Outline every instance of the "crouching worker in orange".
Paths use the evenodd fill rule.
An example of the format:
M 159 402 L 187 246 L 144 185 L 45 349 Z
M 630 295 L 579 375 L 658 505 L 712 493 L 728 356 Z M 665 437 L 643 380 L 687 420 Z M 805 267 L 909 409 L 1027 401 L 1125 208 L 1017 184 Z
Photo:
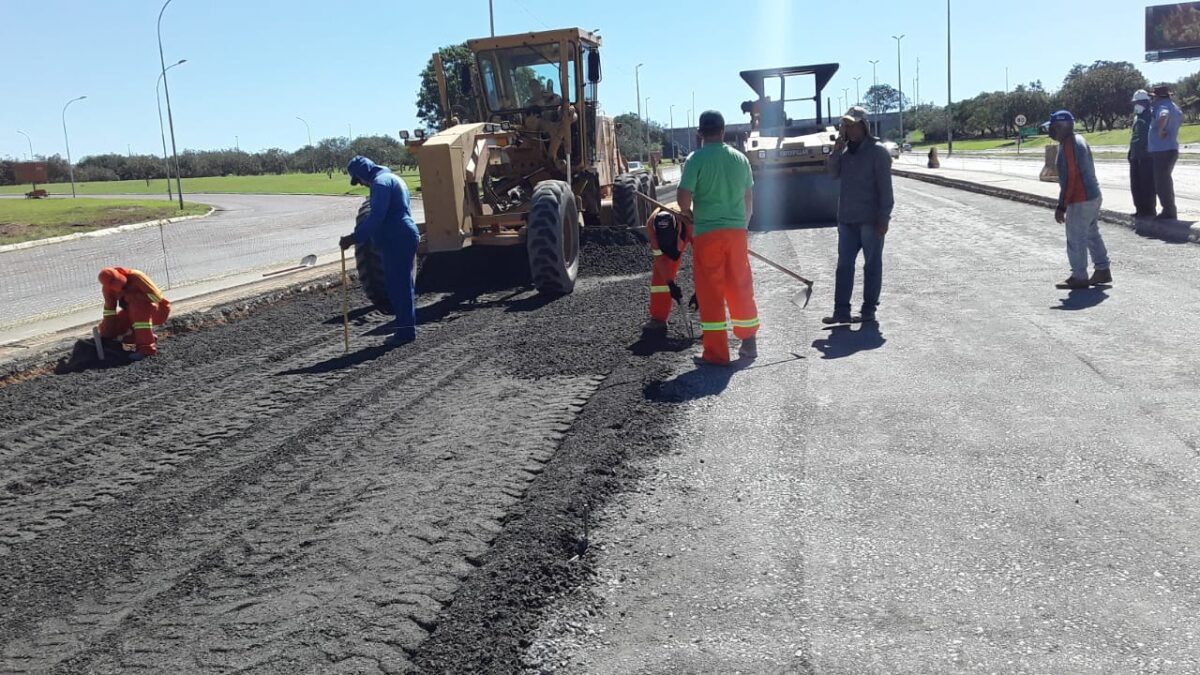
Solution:
M 693 224 L 693 263 L 696 291 L 703 333 L 703 362 L 728 366 L 730 359 L 727 331 L 731 323 L 736 337 L 741 340 L 739 356 L 748 359 L 757 357 L 756 336 L 759 324 L 748 252 L 748 225 L 753 206 L 753 180 L 749 163 L 745 155 L 724 143 L 725 123 L 720 112 L 710 110 L 701 114 L 698 126 L 704 145 L 686 161 L 678 191 L 680 209 Z
M 672 307 L 672 301 L 682 303 L 682 291 L 675 282 L 690 235 L 686 221 L 663 209 L 655 209 L 646 224 L 653 260 L 649 307 L 650 318 L 643 328 L 645 337 L 665 338 L 667 329 L 667 323 Z
M 124 343 L 136 345 L 136 351 L 130 357 L 134 361 L 157 354 L 156 339 L 153 328 L 165 322 L 170 314 L 170 304 L 150 278 L 141 271 L 119 267 L 109 267 L 101 270 L 98 277 L 102 288 L 104 299 L 103 319 L 99 327 L 100 338 L 111 339 L 124 338 Z

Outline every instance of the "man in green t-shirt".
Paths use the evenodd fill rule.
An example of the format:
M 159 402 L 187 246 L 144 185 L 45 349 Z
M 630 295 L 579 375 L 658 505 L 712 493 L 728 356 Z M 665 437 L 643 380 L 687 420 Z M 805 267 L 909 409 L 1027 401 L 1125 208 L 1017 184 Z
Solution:
M 753 293 L 753 283 L 748 253 L 748 224 L 753 208 L 752 177 L 749 161 L 741 152 L 724 144 L 725 122 L 720 112 L 710 110 L 700 114 L 698 127 L 704 143 L 686 162 L 678 191 L 678 202 L 683 214 L 693 222 L 693 266 L 703 334 L 703 361 L 724 366 L 731 362 L 727 335 L 728 323 L 732 323 L 734 333 L 741 341 L 739 356 L 748 359 L 757 357 L 756 334 L 760 325 Z M 730 321 L 726 322 L 726 302 Z

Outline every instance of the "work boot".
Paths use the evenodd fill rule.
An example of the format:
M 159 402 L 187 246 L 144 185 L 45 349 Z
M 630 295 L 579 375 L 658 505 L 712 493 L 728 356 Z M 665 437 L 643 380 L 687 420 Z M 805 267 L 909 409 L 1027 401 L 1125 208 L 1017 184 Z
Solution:
M 1085 289 L 1090 287 L 1090 282 L 1086 279 L 1078 278 L 1071 276 L 1064 281 L 1056 284 L 1056 288 L 1063 289 L 1073 289 L 1071 290 Z
M 398 333 L 392 335 L 385 339 L 383 345 L 388 348 L 393 348 L 408 344 L 415 341 L 415 335 L 403 335 Z
M 1177 214 L 1172 212 L 1167 212 L 1162 212 L 1152 218 L 1155 220 L 1177 220 Z
M 875 313 L 869 313 L 865 312 L 860 315 L 852 317 L 851 323 L 876 323 L 877 321 Z
M 1110 269 L 1096 269 L 1090 279 L 1089 284 L 1093 286 L 1097 285 L 1113 283 L 1113 278 Z
M 844 315 L 836 313 L 831 316 L 822 318 L 821 322 L 827 325 L 846 324 L 851 323 L 852 318 L 848 315 Z
M 756 359 L 758 354 L 757 349 L 756 337 L 750 337 L 742 340 L 739 349 L 739 357 L 750 360 Z
M 642 328 L 643 337 L 651 339 L 664 339 L 667 335 L 668 325 L 665 321 L 654 319 L 650 319 Z

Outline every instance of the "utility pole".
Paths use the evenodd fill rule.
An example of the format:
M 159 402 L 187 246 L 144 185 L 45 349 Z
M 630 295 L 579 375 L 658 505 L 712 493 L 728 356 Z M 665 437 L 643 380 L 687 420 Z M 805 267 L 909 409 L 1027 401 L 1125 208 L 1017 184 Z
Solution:
M 649 96 L 645 98 L 645 107 L 646 119 L 643 124 L 645 131 L 646 152 L 650 153 L 650 144 L 649 121 L 649 111 L 648 102 L 652 97 Z M 644 158 L 648 161 L 649 157 Z
M 240 153 L 240 141 L 239 137 L 235 134 L 235 150 Z
M 920 59 L 919 56 L 916 60 L 916 75 L 914 84 L 915 102 L 915 106 L 919 107 L 921 104 L 919 85 L 920 77 Z
M 306 128 L 310 158 L 310 168 L 312 173 L 315 173 L 315 159 L 314 154 L 315 148 L 312 147 L 311 132 L 309 125 L 306 120 L 298 116 L 294 117 L 303 122 Z
M 494 19 L 494 15 L 493 0 L 489 0 L 489 11 L 490 31 L 491 37 L 495 37 Z
M 899 36 L 891 36 L 897 41 L 897 69 L 898 75 L 897 82 L 899 90 L 898 93 L 899 119 L 899 133 L 900 131 L 899 141 L 902 146 L 904 139 L 903 104 L 901 50 L 901 40 L 906 36 L 902 34 Z
M 639 63 L 635 68 L 635 85 L 636 89 L 635 93 L 637 98 L 637 115 L 640 122 L 642 119 L 642 114 L 640 90 L 640 69 L 645 64 Z
M 871 60 L 868 62 L 872 65 L 873 79 L 873 87 L 878 85 L 877 74 L 876 67 L 880 60 Z
M 946 108 L 947 114 L 947 124 L 948 156 L 952 155 L 953 149 L 953 126 L 952 103 L 951 78 L 951 11 L 950 0 L 947 0 L 947 104 Z
M 856 83 L 856 104 L 861 105 L 862 101 L 861 96 L 861 91 L 860 84 L 861 76 L 853 78 Z

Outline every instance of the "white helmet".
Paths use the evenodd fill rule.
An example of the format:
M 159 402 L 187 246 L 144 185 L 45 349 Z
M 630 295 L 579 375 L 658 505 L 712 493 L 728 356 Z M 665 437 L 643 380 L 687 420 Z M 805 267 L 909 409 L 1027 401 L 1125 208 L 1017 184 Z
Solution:
M 1149 102 L 1152 100 L 1150 95 L 1147 91 L 1143 89 L 1138 89 L 1133 95 L 1131 102 L 1135 103 L 1140 102 Z

